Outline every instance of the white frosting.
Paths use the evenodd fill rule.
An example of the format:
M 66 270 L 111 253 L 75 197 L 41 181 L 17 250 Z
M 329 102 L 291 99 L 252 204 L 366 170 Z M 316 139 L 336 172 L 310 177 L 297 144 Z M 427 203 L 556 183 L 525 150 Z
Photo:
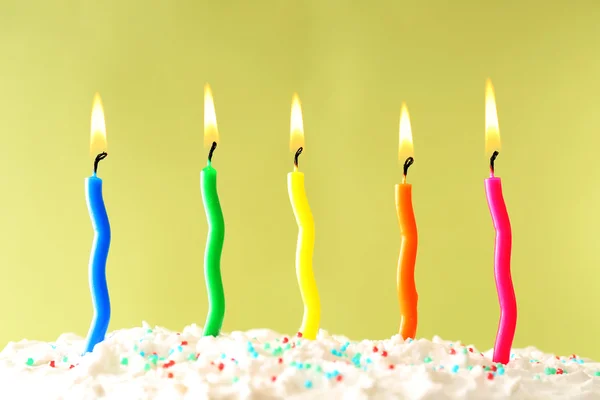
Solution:
M 600 399 L 600 377 L 595 376 L 600 364 L 575 356 L 557 357 L 530 347 L 513 351 L 510 362 L 505 366 L 498 366 L 491 362 L 492 350 L 482 353 L 472 347 L 434 337 L 432 341 L 424 339 L 404 341 L 397 335 L 388 340 L 354 342 L 342 336 L 331 335 L 321 329 L 318 339 L 313 341 L 287 336 L 265 329 L 223 334 L 217 338 L 203 337 L 201 328 L 194 325 L 186 327 L 180 334 L 159 327 L 152 329 L 145 322 L 142 327 L 115 331 L 91 353 L 81 356 L 85 340 L 73 334 L 63 334 L 53 343 L 26 340 L 9 343 L 0 354 L 0 388 L 11 399 L 41 399 L 82 400 L 102 398 L 115 399 L 163 399 L 167 400 L 216 398 L 223 399 L 268 399 L 275 398 L 300 399 L 502 399 Z

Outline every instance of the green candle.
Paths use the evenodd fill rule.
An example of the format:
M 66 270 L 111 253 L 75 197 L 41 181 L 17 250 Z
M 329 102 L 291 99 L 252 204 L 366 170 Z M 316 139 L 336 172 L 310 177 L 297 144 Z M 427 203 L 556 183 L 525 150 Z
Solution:
M 209 229 L 206 243 L 204 263 L 205 280 L 207 288 L 209 305 L 208 313 L 203 332 L 204 336 L 217 336 L 222 328 L 225 310 L 225 299 L 220 267 L 225 229 L 223 216 L 217 191 L 217 172 L 212 166 L 212 156 L 217 146 L 218 136 L 216 125 L 216 120 L 210 87 L 206 84 L 205 91 L 205 141 L 208 139 L 212 141 L 211 148 L 209 153 L 207 166 L 201 172 L 201 191 Z

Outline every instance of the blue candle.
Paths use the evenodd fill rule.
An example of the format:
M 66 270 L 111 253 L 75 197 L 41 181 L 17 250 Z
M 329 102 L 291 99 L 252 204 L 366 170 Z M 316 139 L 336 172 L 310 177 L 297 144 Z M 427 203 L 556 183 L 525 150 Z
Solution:
M 89 263 L 89 282 L 94 310 L 94 314 L 85 344 L 85 353 L 93 351 L 95 345 L 103 341 L 107 331 L 110 319 L 110 301 L 108 291 L 106 275 L 106 263 L 110 245 L 111 233 L 109 221 L 102 194 L 102 180 L 97 175 L 98 163 L 108 155 L 103 151 L 96 156 L 94 163 L 94 171 L 91 177 L 85 179 L 86 200 L 93 228 L 95 233 Z M 94 151 L 96 147 L 106 149 L 106 136 L 102 108 L 99 96 L 97 94 L 92 115 L 92 135 L 91 150 Z

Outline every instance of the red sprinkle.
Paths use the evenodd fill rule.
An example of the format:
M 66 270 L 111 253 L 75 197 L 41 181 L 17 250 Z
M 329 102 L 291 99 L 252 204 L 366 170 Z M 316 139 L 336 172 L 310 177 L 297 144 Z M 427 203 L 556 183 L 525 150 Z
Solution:
M 372 350 L 374 353 L 377 353 L 379 350 L 377 346 L 374 346 Z
M 341 382 L 343 378 L 342 375 L 337 375 L 336 377 L 336 381 L 340 382 L 340 380 Z
M 559 356 L 555 356 L 555 357 L 558 361 L 560 359 Z
M 284 337 L 282 341 L 283 343 L 284 344 L 288 343 L 289 339 L 286 337 Z
M 49 362 L 50 367 L 55 368 L 55 361 L 53 360 Z
M 70 365 L 69 369 L 73 369 L 74 367 L 74 365 Z
M 296 346 L 295 343 L 292 343 L 291 346 L 293 348 L 297 347 Z
M 389 367 L 389 369 L 393 369 L 396 367 L 392 364 L 390 364 Z
M 168 373 L 168 378 L 173 378 L 174 374 L 173 376 L 173 373 L 169 372 L 171 373 Z
M 491 365 L 490 367 L 491 371 L 495 371 L 493 372 L 497 371 L 497 367 L 495 365 Z
M 563 374 L 564 371 L 562 370 L 564 369 L 558 368 L 557 369 L 556 374 Z
M 387 357 L 388 353 L 388 352 L 384 350 L 384 352 L 383 350 L 381 354 L 383 357 Z
M 218 368 L 221 372 L 224 368 L 224 364 L 223 363 L 220 363 L 218 364 Z
M 489 380 L 493 380 L 494 378 L 494 377 L 493 373 L 489 372 L 487 374 L 487 379 Z
M 302 338 L 303 336 L 304 335 L 300 332 L 297 332 L 297 337 Z
M 276 376 L 272 376 L 271 379 L 272 382 L 275 382 L 277 378 Z
M 183 346 L 188 345 L 188 341 L 185 341 L 185 340 L 181 342 L 182 347 Z
M 283 363 L 283 359 L 281 358 L 279 358 L 278 361 L 279 364 L 282 364 Z
M 450 353 L 451 355 L 455 355 L 456 354 L 456 350 L 454 348 L 450 348 L 449 354 Z
M 163 364 L 163 368 L 165 368 L 165 369 L 170 367 L 174 365 L 175 363 L 174 359 L 167 362 L 168 363 Z
M 470 347 L 468 349 L 469 352 L 473 353 L 473 349 L 474 348 Z

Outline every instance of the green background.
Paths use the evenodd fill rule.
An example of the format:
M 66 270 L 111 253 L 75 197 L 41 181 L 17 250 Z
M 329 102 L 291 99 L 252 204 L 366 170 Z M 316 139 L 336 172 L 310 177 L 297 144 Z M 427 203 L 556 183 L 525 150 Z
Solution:
M 546 351 L 600 357 L 598 346 L 600 290 L 598 235 L 600 195 L 598 176 L 600 65 L 600 6 L 597 2 L 501 1 L 152 1 L 0 1 L 0 131 L 1 135 L 0 262 L 1 342 L 25 338 L 52 340 L 64 331 L 86 334 L 92 314 L 86 267 L 93 235 L 84 197 L 84 178 L 90 175 L 89 130 L 93 93 L 100 91 L 105 105 L 109 155 L 100 168 L 113 235 L 107 270 L 113 311 L 110 330 L 134 326 L 143 320 L 177 330 L 190 323 L 204 324 L 207 307 L 202 265 L 207 230 L 198 177 L 207 157 L 202 145 L 203 84 L 212 84 L 221 139 L 214 161 L 227 229 L 222 266 L 227 298 L 225 331 L 265 327 L 293 334 L 301 322 L 302 306 L 295 276 L 294 257 L 297 229 L 287 195 L 286 175 L 292 168 L 292 156 L 288 150 L 290 103 L 295 90 L 303 102 L 307 146 L 301 164 L 317 229 L 314 264 L 322 301 L 322 328 L 356 338 L 386 338 L 398 332 L 399 318 L 395 281 L 400 237 L 395 213 L 394 185 L 402 179 L 397 157 L 400 102 L 406 101 L 411 113 L 416 159 L 410 173 L 420 240 L 417 261 L 417 284 L 420 297 L 418 336 L 460 339 L 486 350 L 493 345 L 499 314 L 493 274 L 494 233 L 482 185 L 488 171 L 484 150 L 484 79 L 491 77 L 495 85 L 503 149 L 497 165 L 514 230 L 513 275 L 520 309 L 515 346 L 535 345 Z

